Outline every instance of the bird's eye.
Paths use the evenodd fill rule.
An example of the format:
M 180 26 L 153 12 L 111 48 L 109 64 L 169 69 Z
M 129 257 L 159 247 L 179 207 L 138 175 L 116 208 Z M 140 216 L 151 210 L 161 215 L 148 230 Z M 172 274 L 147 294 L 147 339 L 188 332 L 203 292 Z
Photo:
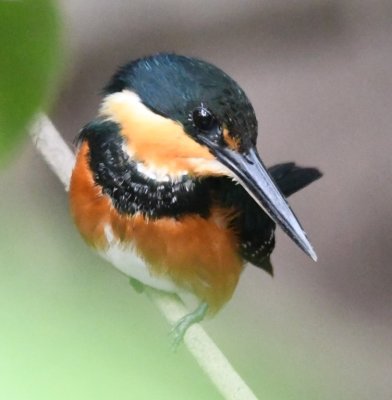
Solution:
M 192 115 L 192 119 L 195 126 L 199 129 L 203 131 L 210 131 L 218 126 L 218 122 L 216 118 L 210 110 L 203 106 L 201 106 L 193 110 Z

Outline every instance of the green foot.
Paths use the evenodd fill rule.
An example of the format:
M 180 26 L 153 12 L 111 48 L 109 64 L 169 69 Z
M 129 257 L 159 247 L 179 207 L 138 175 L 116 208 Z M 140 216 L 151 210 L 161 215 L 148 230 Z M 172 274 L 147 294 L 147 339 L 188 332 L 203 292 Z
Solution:
M 176 351 L 178 347 L 181 343 L 188 328 L 194 324 L 199 322 L 203 320 L 207 312 L 208 308 L 208 304 L 203 302 L 191 313 L 188 314 L 181 318 L 173 327 L 170 333 L 171 339 L 172 337 L 172 342 L 171 347 L 173 351 Z
M 145 285 L 141 282 L 140 281 L 133 278 L 130 278 L 129 281 L 130 284 L 137 293 L 142 293 L 144 291 L 145 287 Z

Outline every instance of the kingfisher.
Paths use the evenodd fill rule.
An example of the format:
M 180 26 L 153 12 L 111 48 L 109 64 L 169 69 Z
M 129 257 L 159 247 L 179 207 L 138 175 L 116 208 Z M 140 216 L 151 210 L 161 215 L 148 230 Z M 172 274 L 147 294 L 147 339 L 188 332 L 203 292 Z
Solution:
M 292 162 L 279 164 L 267 169 L 263 163 L 256 148 L 258 125 L 254 109 L 242 88 L 220 68 L 199 59 L 170 53 L 158 53 L 129 63 L 118 69 L 103 90 L 103 99 L 96 117 L 83 128 L 77 138 L 78 149 L 70 186 L 70 209 L 77 227 L 85 241 L 135 282 L 177 295 L 187 303 L 193 298 L 194 310 L 178 321 L 173 330 L 174 343 L 180 343 L 189 326 L 209 315 L 214 315 L 231 298 L 246 263 L 250 263 L 272 275 L 274 271 L 269 257 L 275 245 L 275 229 L 277 225 L 308 255 L 316 262 L 317 256 L 304 231 L 285 198 L 303 188 L 321 176 L 319 169 L 301 167 Z

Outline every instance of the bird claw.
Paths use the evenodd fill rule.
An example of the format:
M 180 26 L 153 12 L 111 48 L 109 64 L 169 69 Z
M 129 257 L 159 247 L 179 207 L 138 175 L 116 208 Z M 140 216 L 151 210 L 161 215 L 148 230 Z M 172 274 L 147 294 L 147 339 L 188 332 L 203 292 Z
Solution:
M 177 351 L 177 350 L 179 346 L 183 341 L 183 339 L 189 327 L 193 325 L 196 321 L 194 319 L 192 314 L 187 314 L 189 315 L 186 315 L 182 318 L 174 325 L 170 331 L 169 335 L 171 338 L 171 349 L 173 352 Z
M 191 313 L 186 315 L 176 322 L 176 324 L 172 328 L 169 334 L 171 338 L 171 350 L 175 352 L 179 346 L 182 342 L 185 335 L 188 329 L 194 324 L 198 322 L 202 321 L 205 316 L 208 309 L 207 303 L 201 303 L 198 308 Z
M 184 321 L 184 319 L 182 319 L 176 323 L 172 328 L 170 331 L 169 335 L 171 340 L 171 345 L 170 347 L 173 352 L 176 352 L 178 348 L 183 341 L 186 332 L 190 325 L 186 325 Z

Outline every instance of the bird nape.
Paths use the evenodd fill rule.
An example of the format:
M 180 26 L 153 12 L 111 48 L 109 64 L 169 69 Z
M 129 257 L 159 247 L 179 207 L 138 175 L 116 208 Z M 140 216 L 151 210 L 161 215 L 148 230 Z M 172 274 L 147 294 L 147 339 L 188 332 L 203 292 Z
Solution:
M 102 104 L 96 118 L 85 126 L 78 137 L 77 161 L 71 178 L 70 195 L 71 211 L 78 229 L 87 242 L 133 280 L 158 289 L 176 293 L 183 299 L 195 298 L 198 304 L 195 310 L 179 321 L 173 329 L 174 344 L 179 344 L 188 328 L 207 314 L 215 314 L 231 297 L 245 264 L 250 263 L 272 274 L 270 255 L 275 245 L 275 228 L 278 224 L 302 250 L 316 261 L 316 254 L 285 198 L 322 176 L 317 169 L 300 167 L 292 163 L 279 164 L 267 170 L 255 149 L 258 130 L 255 112 L 245 93 L 232 78 L 216 67 L 199 59 L 172 54 L 155 54 L 132 62 L 120 68 L 105 87 Z

